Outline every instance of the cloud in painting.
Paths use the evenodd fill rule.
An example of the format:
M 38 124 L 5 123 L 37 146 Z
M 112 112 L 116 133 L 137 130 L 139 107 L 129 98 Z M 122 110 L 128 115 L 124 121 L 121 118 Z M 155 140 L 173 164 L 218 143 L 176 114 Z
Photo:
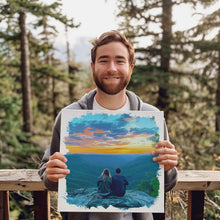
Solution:
M 145 133 L 148 134 L 154 134 L 159 131 L 158 127 L 155 127 L 151 128 L 131 128 L 130 131 L 131 132 L 134 134 L 136 134 L 136 135 Z
M 137 116 L 133 117 L 129 114 L 119 114 L 97 113 L 87 113 L 79 117 L 74 117 L 69 123 L 68 127 L 68 131 L 69 135 L 65 139 L 65 144 L 71 146 L 82 148 L 97 148 L 102 146 L 111 147 L 123 146 L 126 147 L 134 143 L 134 137 L 141 143 L 145 143 L 144 142 L 149 135 L 153 135 L 158 132 L 158 128 L 155 122 L 154 118 L 149 118 Z
M 119 135 L 125 135 L 128 131 L 125 127 L 128 122 L 123 119 L 132 118 L 128 114 L 118 115 L 99 114 L 95 114 L 89 113 L 87 114 L 80 117 L 82 118 L 73 118 L 73 120 L 69 122 L 69 135 L 72 135 L 78 133 L 84 133 L 85 130 L 89 127 L 91 132 L 92 131 L 102 130 L 105 131 L 111 131 L 106 135 L 110 136 Z M 96 135 L 98 136 L 102 135 L 100 134 L 102 133 L 98 133 L 101 135 Z

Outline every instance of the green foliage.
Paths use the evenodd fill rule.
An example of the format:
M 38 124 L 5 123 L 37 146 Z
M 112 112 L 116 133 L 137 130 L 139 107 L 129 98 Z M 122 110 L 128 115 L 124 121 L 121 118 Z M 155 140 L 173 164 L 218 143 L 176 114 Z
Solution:
M 146 193 L 150 194 L 150 185 L 149 181 L 144 180 L 143 179 L 139 185 L 138 183 L 137 190 L 142 191 Z
M 149 138 L 149 139 L 155 143 L 158 143 L 159 141 L 159 134 L 157 132 L 155 135 Z
M 11 72 L 10 73 L 4 64 L 5 62 L 2 56 L 0 54 L 0 128 L 0 138 L 1 154 L 0 158 L 1 162 L 0 164 L 0 168 L 14 168 L 12 167 L 21 168 L 36 167 L 36 164 L 30 158 L 30 156 L 41 151 L 39 148 L 29 143 L 29 134 L 22 132 L 21 107 L 22 102 L 20 96 L 16 92 L 16 87 L 17 83 Z
M 1 11 L 0 21 L 4 19 L 7 16 L 13 17 L 16 13 L 20 13 L 22 12 L 27 13 L 27 12 L 31 13 L 36 16 L 44 16 L 46 15 L 51 17 L 55 19 L 69 27 L 74 28 L 78 27 L 79 25 L 80 24 L 75 25 L 73 21 L 73 19 L 69 19 L 64 15 L 60 12 L 60 7 L 63 5 L 58 1 L 48 5 L 42 3 L 38 0 L 7 0 L 5 4 L 1 2 L 1 8 L 0 13 Z
M 206 218 L 204 219 L 219 219 L 220 217 L 220 210 L 218 209 L 213 208 L 213 205 L 214 203 L 216 208 L 217 207 L 219 206 L 220 194 L 220 190 L 215 190 L 217 191 L 207 191 L 207 192 L 205 196 L 205 202 L 206 204 L 204 217 Z M 211 199 L 212 197 L 212 201 Z
M 33 204 L 30 192 L 20 191 L 18 192 L 14 192 L 10 193 L 10 219 L 22 219 L 29 220 L 34 219 L 33 212 Z
M 152 190 L 151 194 L 153 197 L 157 197 L 159 194 L 159 189 L 160 183 L 157 177 L 153 178 L 151 181 L 151 185 L 150 183 Z
M 137 190 L 143 191 L 144 192 L 148 194 L 153 197 L 157 197 L 159 195 L 159 191 L 160 183 L 157 177 L 153 177 L 152 179 L 146 180 L 142 180 L 142 182 L 141 183 L 137 185 Z M 148 176 L 148 173 L 146 173 L 146 176 Z
M 33 70 L 33 74 L 36 74 L 38 78 L 42 78 L 44 76 L 51 76 L 53 78 L 67 83 L 70 84 L 76 85 L 77 83 L 74 81 L 70 79 L 68 75 L 64 74 L 56 68 L 54 68 L 53 66 L 43 65 L 42 65 L 40 66 L 35 67 L 31 70 Z
M 74 24 L 73 19 L 69 19 L 61 13 L 61 2 L 59 1 L 49 4 L 42 3 L 38 0 L 7 0 L 0 3 L 0 22 L 1 26 L 0 39 L 1 44 L 0 55 L 0 147 L 1 151 L 0 158 L 0 168 L 38 168 L 44 149 L 41 147 L 47 145 L 48 134 L 51 135 L 52 126 L 55 116 L 61 107 L 67 104 L 68 97 L 58 101 L 60 95 L 66 93 L 65 88 L 68 88 L 68 84 L 75 84 L 74 80 L 69 78 L 67 74 L 57 65 L 61 66 L 61 62 L 52 58 L 53 48 L 52 41 L 56 32 L 55 26 L 50 24 L 46 19 L 47 16 L 51 18 L 50 22 L 56 20 L 62 23 L 67 27 L 76 28 L 80 24 Z M 20 65 L 21 67 L 20 54 L 20 32 L 18 22 L 19 13 L 25 13 L 27 17 L 31 14 L 34 21 L 27 26 L 28 34 L 31 65 L 32 106 L 34 111 L 34 130 L 33 134 L 22 132 L 23 124 L 22 115 L 21 78 Z M 18 192 L 10 196 L 10 203 L 12 215 L 16 219 L 29 219 L 33 208 L 31 201 L 25 201 L 25 196 L 20 195 L 18 200 Z M 42 33 L 41 38 L 33 36 L 29 28 L 33 25 L 35 30 L 47 26 Z

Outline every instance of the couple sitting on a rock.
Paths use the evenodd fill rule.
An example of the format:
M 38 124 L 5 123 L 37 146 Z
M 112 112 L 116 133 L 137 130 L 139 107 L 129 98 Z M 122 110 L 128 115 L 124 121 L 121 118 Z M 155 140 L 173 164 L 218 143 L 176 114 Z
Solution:
M 115 172 L 117 173 L 111 177 L 111 175 L 109 169 L 104 169 L 101 175 L 98 179 L 97 184 L 98 188 L 98 192 L 101 197 L 104 198 L 110 195 L 119 196 L 119 197 L 123 197 L 126 191 L 126 185 L 128 185 L 128 182 L 125 177 L 120 175 L 121 171 L 120 167 L 119 169 L 118 167 Z

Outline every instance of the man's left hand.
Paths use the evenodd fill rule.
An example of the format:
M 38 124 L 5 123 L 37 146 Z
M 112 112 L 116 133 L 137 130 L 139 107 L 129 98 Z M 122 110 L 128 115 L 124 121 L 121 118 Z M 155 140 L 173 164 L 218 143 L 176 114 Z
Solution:
M 153 158 L 153 160 L 158 162 L 159 164 L 164 165 L 164 170 L 167 171 L 168 171 L 176 166 L 178 162 L 178 153 L 175 149 L 175 146 L 170 142 L 166 140 L 167 141 L 162 141 L 156 144 L 156 150 L 152 151 L 152 155 L 158 155 L 158 156 Z

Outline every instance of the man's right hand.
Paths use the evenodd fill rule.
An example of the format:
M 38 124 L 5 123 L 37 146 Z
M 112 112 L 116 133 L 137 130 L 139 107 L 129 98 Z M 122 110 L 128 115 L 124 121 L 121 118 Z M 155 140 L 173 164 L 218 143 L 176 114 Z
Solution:
M 70 170 L 67 169 L 67 165 L 64 163 L 68 161 L 67 160 L 65 156 L 61 153 L 59 152 L 57 152 L 50 156 L 49 160 L 46 164 L 46 174 L 48 179 L 53 182 L 58 182 L 58 179 L 63 178 L 68 174 L 70 173 Z

